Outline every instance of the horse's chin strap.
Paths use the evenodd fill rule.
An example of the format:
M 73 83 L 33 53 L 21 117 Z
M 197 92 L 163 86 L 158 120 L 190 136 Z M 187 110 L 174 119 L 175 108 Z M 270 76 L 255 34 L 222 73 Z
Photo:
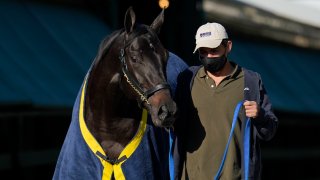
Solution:
M 146 102 L 147 106 L 150 106 L 148 99 L 151 96 L 156 92 L 162 89 L 170 89 L 170 86 L 166 83 L 159 84 L 152 88 L 146 91 L 143 91 L 139 84 L 131 74 L 128 70 L 127 65 L 125 59 L 124 49 L 121 49 L 119 58 L 121 62 L 122 66 L 122 72 L 127 82 L 137 94 L 138 94 L 140 98 L 137 99 L 139 107 L 145 102 Z

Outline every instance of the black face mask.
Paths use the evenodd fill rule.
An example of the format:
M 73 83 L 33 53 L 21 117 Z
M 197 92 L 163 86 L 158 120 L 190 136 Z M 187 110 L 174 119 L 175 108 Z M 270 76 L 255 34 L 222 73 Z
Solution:
M 206 70 L 212 73 L 215 73 L 221 70 L 225 65 L 227 61 L 227 59 L 225 55 L 220 56 L 222 57 L 215 57 L 211 58 L 207 57 L 203 57 L 199 56 L 199 58 L 201 62 Z

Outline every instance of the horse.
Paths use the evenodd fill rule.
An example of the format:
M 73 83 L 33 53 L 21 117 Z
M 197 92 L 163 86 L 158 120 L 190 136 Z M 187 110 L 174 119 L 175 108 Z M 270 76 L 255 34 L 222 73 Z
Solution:
M 100 44 L 98 52 L 84 79 L 73 108 L 72 119 L 70 126 L 58 158 L 53 178 L 54 179 L 168 179 L 168 146 L 165 139 L 167 135 L 162 130 L 172 126 L 177 109 L 170 93 L 170 88 L 166 80 L 166 66 L 168 58 L 168 52 L 164 47 L 157 36 L 164 21 L 164 10 L 156 17 L 150 26 L 136 23 L 135 13 L 131 7 L 126 12 L 124 20 L 124 28 L 114 32 L 104 39 Z M 148 113 L 152 120 L 152 124 L 147 119 Z M 160 132 L 161 136 L 155 136 Z

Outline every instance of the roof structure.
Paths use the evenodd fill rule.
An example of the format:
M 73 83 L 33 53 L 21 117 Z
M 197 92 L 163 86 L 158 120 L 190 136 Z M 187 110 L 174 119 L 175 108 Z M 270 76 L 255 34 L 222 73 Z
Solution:
M 320 17 L 319 3 L 315 3 L 314 7 L 310 7 L 307 3 L 302 3 L 302 1 L 276 0 L 265 1 L 243 0 L 230 0 L 226 1 L 216 0 L 204 0 L 200 7 L 204 12 L 207 19 L 211 19 L 218 20 L 222 23 L 240 31 L 240 32 L 260 37 L 263 37 L 305 48 L 320 49 Z

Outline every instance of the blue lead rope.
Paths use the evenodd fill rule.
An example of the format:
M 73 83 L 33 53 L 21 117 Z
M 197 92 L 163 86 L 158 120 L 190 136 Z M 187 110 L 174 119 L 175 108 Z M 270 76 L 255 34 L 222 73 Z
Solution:
M 250 120 L 248 117 L 246 124 L 244 135 L 244 164 L 245 168 L 244 179 L 247 180 L 248 180 L 249 171 L 250 145 L 250 127 L 251 125 Z M 232 138 L 235 126 L 236 126 L 237 119 L 239 112 L 240 109 L 243 104 L 242 100 L 241 102 L 238 103 L 235 109 L 233 119 L 232 125 L 229 136 L 223 156 L 223 158 L 217 173 L 214 178 L 214 180 L 218 180 L 220 177 L 224 164 L 228 150 L 230 142 Z
M 244 162 L 245 170 L 244 179 L 247 180 L 248 180 L 249 174 L 249 170 L 250 166 L 249 168 L 250 156 L 250 136 L 251 122 L 249 118 L 248 117 L 246 124 L 244 135 Z
M 169 146 L 170 144 L 169 151 L 169 166 L 170 180 L 174 180 L 174 165 L 173 152 L 173 148 L 174 132 L 173 134 L 171 127 L 169 130 Z

